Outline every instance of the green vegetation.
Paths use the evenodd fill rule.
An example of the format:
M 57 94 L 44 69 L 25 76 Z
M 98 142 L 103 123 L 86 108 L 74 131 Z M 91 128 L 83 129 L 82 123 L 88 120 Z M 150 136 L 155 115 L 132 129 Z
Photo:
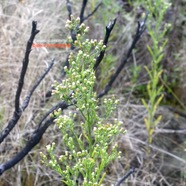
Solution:
M 148 144 L 152 143 L 152 138 L 154 131 L 155 126 L 160 122 L 162 116 L 161 115 L 156 118 L 155 117 L 157 109 L 161 102 L 163 98 L 163 87 L 160 83 L 160 81 L 163 71 L 162 67 L 163 65 L 161 63 L 164 56 L 164 50 L 167 42 L 166 35 L 165 35 L 167 31 L 168 27 L 168 25 L 164 25 L 163 22 L 164 16 L 170 6 L 171 5 L 166 2 L 161 0 L 153 1 L 147 0 L 146 3 L 144 2 L 149 13 L 149 23 L 147 27 L 149 35 L 150 35 L 152 43 L 152 46 L 147 46 L 149 52 L 152 58 L 151 64 L 151 68 L 149 69 L 146 65 L 145 69 L 146 69 L 149 76 L 150 80 L 147 86 L 147 92 L 149 97 L 149 101 L 147 103 L 143 98 L 142 101 L 143 103 L 146 108 L 148 114 L 146 119 L 145 117 L 145 123 L 148 133 Z
M 62 134 L 63 143 L 66 148 L 65 152 L 61 152 L 61 154 L 58 158 L 55 153 L 55 143 L 46 146 L 49 156 L 49 158 L 41 152 L 41 155 L 46 165 L 52 168 L 62 176 L 62 182 L 69 186 L 77 186 L 76 182 L 79 176 L 83 175 L 83 186 L 90 186 L 95 185 L 100 186 L 103 182 L 105 175 L 105 169 L 109 163 L 119 156 L 119 152 L 117 152 L 117 143 L 114 145 L 115 137 L 123 131 L 120 129 L 121 123 L 117 121 L 109 122 L 109 118 L 114 110 L 118 102 L 113 98 L 104 99 L 104 107 L 101 111 L 101 117 L 99 114 L 99 101 L 96 97 L 96 93 L 94 92 L 95 78 L 95 73 L 93 68 L 95 63 L 95 59 L 101 50 L 104 50 L 105 46 L 103 46 L 102 41 L 84 39 L 84 35 L 88 30 L 84 23 L 79 26 L 77 38 L 75 45 L 78 51 L 70 54 L 69 59 L 70 68 L 64 67 L 67 77 L 61 84 L 56 83 L 54 94 L 59 96 L 60 100 L 64 100 L 70 104 L 73 104 L 76 109 L 75 113 L 70 113 L 66 115 L 60 115 L 62 114 L 60 110 L 56 111 L 55 115 L 57 124 Z M 67 27 L 77 32 L 77 25 L 79 25 L 79 19 L 74 19 L 72 16 L 72 20 L 67 22 Z M 75 121 L 79 112 L 81 115 L 81 119 L 78 132 L 77 128 L 77 123 Z

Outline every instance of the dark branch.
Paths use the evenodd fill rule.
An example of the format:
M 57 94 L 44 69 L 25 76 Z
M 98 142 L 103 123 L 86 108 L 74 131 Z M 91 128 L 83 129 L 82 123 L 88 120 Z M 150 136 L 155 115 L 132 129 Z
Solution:
M 71 19 L 72 12 L 71 5 L 71 4 L 69 0 L 67 0 L 66 4 L 68 12 L 68 17 L 70 21 Z
M 0 145 L 8 135 L 10 132 L 14 127 L 18 121 L 21 116 L 22 112 L 23 111 L 18 112 L 20 113 L 14 112 L 12 118 L 8 123 L 8 124 L 0 133 Z
M 92 12 L 93 13 L 91 13 L 87 16 L 83 18 L 82 22 L 83 22 L 94 14 L 102 4 L 103 3 L 99 3 L 96 7 Z M 80 20 L 81 20 L 81 19 L 80 18 Z M 80 21 L 80 23 L 81 23 L 81 22 Z
M 24 101 L 22 106 L 22 110 L 24 111 L 28 105 L 31 97 L 33 93 L 39 85 L 41 82 L 45 77 L 53 66 L 54 64 L 54 58 L 48 67 L 47 67 L 45 71 L 35 84 L 32 88 L 29 93 L 26 97 Z
M 54 60 L 52 60 L 52 61 L 48 67 L 47 68 L 43 75 L 41 76 L 35 85 L 30 92 L 26 97 L 24 101 L 22 106 L 22 110 L 24 110 L 26 105 L 26 108 L 29 102 L 31 97 L 34 90 L 35 88 L 36 90 L 36 85 L 39 85 L 43 78 L 44 80 L 45 76 L 53 66 L 54 62 Z M 41 100 L 40 104 L 40 108 L 43 108 L 45 104 L 50 98 L 51 97 L 53 88 L 51 88 L 51 89 L 47 91 L 48 92 L 44 95 L 44 99 Z M 30 121 L 33 121 L 37 115 L 37 113 L 40 111 L 38 110 L 37 110 L 33 112 L 33 116 L 31 117 Z
M 125 65 L 128 61 L 133 49 L 134 49 L 134 48 L 136 44 L 139 40 L 142 34 L 145 30 L 146 28 L 145 24 L 147 19 L 148 14 L 146 14 L 146 16 L 143 22 L 138 22 L 138 25 L 135 36 L 131 45 L 128 51 L 126 56 L 121 62 L 121 63 L 114 74 L 111 76 L 110 80 L 103 91 L 97 96 L 100 98 L 102 97 L 109 92 L 112 86 L 112 85 L 116 79 L 119 75 L 121 71 Z
M 83 23 L 84 19 L 84 13 L 88 0 L 83 0 L 81 9 L 80 14 L 80 24 Z
M 53 122 L 55 118 L 56 117 L 51 117 L 47 120 L 46 121 L 42 126 L 42 124 L 49 114 L 53 113 L 56 110 L 60 108 L 63 110 L 67 108 L 69 105 L 68 106 L 65 102 L 61 102 L 56 105 L 43 117 L 39 123 L 38 127 L 37 128 L 33 133 L 30 140 L 29 140 L 24 148 L 10 160 L 0 165 L 0 175 L 1 175 L 7 170 L 13 167 L 14 166 L 26 156 L 40 141 L 43 135 L 47 129 Z
M 40 100 L 40 108 L 43 108 L 45 105 L 49 100 L 52 95 L 52 90 L 54 90 L 53 86 L 52 88 L 51 86 L 50 90 L 48 90 L 44 96 L 44 98 Z M 32 116 L 30 120 L 30 122 L 34 120 L 35 118 L 36 116 L 37 118 L 37 115 L 39 111 L 40 110 L 35 110 L 37 111 L 34 111 Z
M 133 166 L 119 181 L 114 185 L 116 186 L 120 186 L 121 183 L 126 180 L 129 176 L 135 172 L 135 168 Z
M 32 28 L 31 35 L 27 43 L 26 51 L 25 52 L 25 56 L 23 60 L 22 70 L 21 71 L 19 79 L 18 87 L 16 92 L 15 101 L 15 112 L 17 112 L 18 113 L 20 109 L 19 104 L 20 106 L 20 97 L 24 83 L 24 79 L 27 69 L 29 61 L 29 57 L 31 50 L 32 45 L 35 37 L 38 32 L 39 34 L 39 30 L 37 30 L 37 22 L 33 21 L 32 24 Z
M 108 26 L 106 26 L 106 30 L 105 37 L 103 43 L 105 46 L 107 45 L 108 41 L 109 38 L 112 30 L 115 25 L 116 21 L 116 19 L 114 19 L 114 20 L 110 22 Z M 99 55 L 96 59 L 95 66 L 94 64 L 94 69 L 95 71 L 101 62 L 104 56 L 105 52 L 105 50 L 104 50 L 102 51 L 101 51 Z
M 34 146 L 38 144 L 41 139 L 42 136 L 46 130 L 53 121 L 53 120 L 51 117 L 50 119 L 46 121 L 45 125 L 41 128 L 40 129 L 36 134 L 34 134 L 24 148 L 18 153 L 10 160 L 0 165 L 0 175 L 1 175 L 7 170 L 11 168 L 24 158 L 31 150 Z

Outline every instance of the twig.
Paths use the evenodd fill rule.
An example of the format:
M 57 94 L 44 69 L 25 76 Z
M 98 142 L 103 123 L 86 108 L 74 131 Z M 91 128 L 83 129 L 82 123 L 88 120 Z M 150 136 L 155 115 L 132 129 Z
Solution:
M 20 75 L 18 86 L 16 93 L 15 100 L 15 112 L 19 113 L 20 109 L 19 105 L 20 103 L 20 97 L 24 83 L 24 79 L 27 69 L 29 61 L 29 57 L 31 50 L 32 45 L 35 37 L 38 32 L 39 34 L 39 30 L 37 30 L 37 22 L 33 21 L 32 24 L 32 28 L 31 35 L 27 43 L 27 45 L 24 60 L 23 58 L 23 62 L 22 69 Z
M 52 61 L 46 69 L 45 71 L 38 80 L 32 88 L 29 93 L 26 97 L 24 101 L 22 107 L 23 112 L 28 105 L 31 97 L 36 88 L 38 87 L 41 82 L 45 77 L 53 66 L 54 64 L 54 58 Z
M 118 76 L 125 65 L 127 63 L 130 56 L 136 44 L 140 38 L 142 34 L 145 30 L 146 28 L 145 24 L 148 16 L 148 13 L 147 13 L 145 18 L 143 22 L 138 22 L 138 25 L 135 36 L 131 45 L 127 53 L 126 57 L 122 60 L 120 65 L 117 69 L 115 73 L 111 76 L 109 83 L 107 84 L 105 88 L 98 96 L 100 98 L 104 96 L 104 95 L 108 93 L 112 86 L 112 85 Z
M 93 11 L 89 14 L 87 15 L 89 16 L 84 17 L 82 20 L 82 23 L 84 21 L 93 15 L 98 9 L 102 4 L 103 3 L 99 3 Z M 81 21 L 81 19 L 79 20 Z M 80 23 L 81 23 L 81 22 L 80 22 Z
M 49 71 L 53 66 L 54 62 L 54 58 L 47 68 L 44 73 L 39 79 L 28 95 L 26 97 L 24 101 L 22 106 L 22 110 L 24 110 L 27 106 L 30 100 L 32 94 L 34 90 L 35 88 L 36 90 L 36 85 L 39 85 L 42 80 L 46 76 Z M 49 100 L 52 94 L 52 92 L 53 88 L 52 88 L 45 94 L 45 98 L 41 100 L 40 104 L 40 108 L 44 107 L 46 101 L 47 102 Z M 33 115 L 30 120 L 31 121 L 33 121 L 35 118 L 38 112 L 38 111 L 37 109 L 34 113 L 33 111 Z
M 126 180 L 129 176 L 135 172 L 135 168 L 133 166 L 119 181 L 114 185 L 116 186 L 120 186 L 121 183 Z
M 71 19 L 72 12 L 71 5 L 71 4 L 69 0 L 67 0 L 66 3 L 67 8 L 68 12 L 68 17 L 70 21 Z
M 115 26 L 116 21 L 116 17 L 114 20 L 109 23 L 106 27 L 106 31 L 105 36 L 103 43 L 103 45 L 105 45 L 106 46 L 108 42 L 109 36 L 110 38 L 111 31 L 112 31 L 114 26 Z M 94 69 L 95 71 L 101 62 L 104 56 L 105 52 L 105 50 L 104 50 L 102 51 L 101 51 L 99 55 L 96 59 L 95 66 L 94 64 Z
M 88 0 L 83 0 L 82 5 L 82 7 L 80 13 L 80 24 L 83 23 L 84 19 L 84 13 Z
M 169 129 L 157 129 L 153 132 L 157 133 L 170 134 L 186 134 L 186 129 L 185 128 L 183 129 L 179 129 L 175 130 Z

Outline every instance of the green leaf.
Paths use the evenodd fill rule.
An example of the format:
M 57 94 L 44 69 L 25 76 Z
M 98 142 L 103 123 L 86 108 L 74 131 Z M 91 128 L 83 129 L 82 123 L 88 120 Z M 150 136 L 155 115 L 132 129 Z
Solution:
M 148 110 L 148 106 L 145 100 L 143 99 L 142 98 L 142 102 L 146 109 Z
M 155 121 L 154 124 L 155 127 L 162 119 L 162 115 L 161 115 L 159 116 L 158 117 Z
M 149 131 L 151 125 L 150 124 L 149 120 L 146 118 L 144 118 L 144 120 L 146 127 L 147 131 Z

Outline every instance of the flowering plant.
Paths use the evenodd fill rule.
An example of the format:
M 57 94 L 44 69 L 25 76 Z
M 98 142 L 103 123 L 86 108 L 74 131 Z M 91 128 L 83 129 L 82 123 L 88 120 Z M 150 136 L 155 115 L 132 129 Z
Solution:
M 69 186 L 76 186 L 78 178 L 82 177 L 81 185 L 85 186 L 100 185 L 103 181 L 106 174 L 105 169 L 108 164 L 121 154 L 117 150 L 117 144 L 114 140 L 118 134 L 125 131 L 121 129 L 121 123 L 116 120 L 110 122 L 109 118 L 119 102 L 114 97 L 103 100 L 101 110 L 99 106 L 101 101 L 97 97 L 94 88 L 96 78 L 95 77 L 94 65 L 97 57 L 100 51 L 104 50 L 106 46 L 103 45 L 103 41 L 91 40 L 88 39 L 84 40 L 84 36 L 88 29 L 84 24 L 79 25 L 79 19 L 75 19 L 71 16 L 71 21 L 67 21 L 66 27 L 70 29 L 71 31 L 76 32 L 77 39 L 74 43 L 76 49 L 69 57 L 69 67 L 64 67 L 66 74 L 66 78 L 60 83 L 55 82 L 55 89 L 53 94 L 58 95 L 60 99 L 64 100 L 70 104 L 73 104 L 76 109 L 73 113 L 67 113 L 65 116 L 60 109 L 54 113 L 56 119 L 55 121 L 63 136 L 62 140 L 66 150 L 58 157 L 55 154 L 55 142 L 47 146 L 48 156 L 42 153 L 40 153 L 45 164 L 53 169 L 62 176 L 62 182 Z M 77 122 L 78 118 L 80 121 Z

